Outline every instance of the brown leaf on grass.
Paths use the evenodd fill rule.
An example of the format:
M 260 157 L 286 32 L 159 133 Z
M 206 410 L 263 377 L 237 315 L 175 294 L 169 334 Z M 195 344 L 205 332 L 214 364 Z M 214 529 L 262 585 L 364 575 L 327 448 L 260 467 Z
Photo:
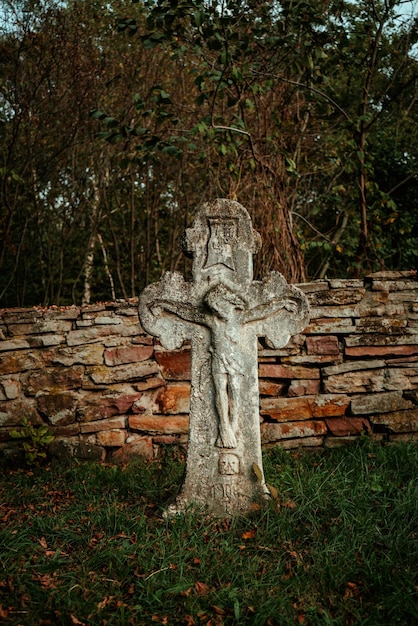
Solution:
M 151 618 L 153 622 L 157 622 L 158 623 L 163 624 L 163 626 L 167 626 L 169 622 L 168 621 L 168 616 L 165 616 L 161 617 L 155 614 Z
M 253 539 L 255 536 L 257 532 L 257 529 L 252 529 L 252 530 L 244 532 L 241 537 L 245 540 Z
M 42 574 L 44 575 L 36 574 L 32 578 L 38 581 L 43 589 L 56 589 L 57 574 L 55 571 L 52 575 L 48 574 Z
M 16 514 L 19 512 L 15 509 L 9 509 L 5 515 L 1 518 L 0 519 L 3 523 L 7 523 L 8 519 L 10 515 Z
M 46 550 L 45 552 L 45 556 L 48 558 L 53 558 L 58 552 L 58 554 L 62 554 L 60 550 L 59 549 L 57 553 L 55 550 Z
M 347 582 L 346 587 L 343 598 L 345 602 L 348 598 L 355 598 L 359 596 L 360 592 L 360 590 L 357 583 L 353 582 Z
M 217 615 L 225 616 L 227 613 L 227 611 L 221 607 L 220 607 L 216 605 L 212 605 L 211 608 Z
M 197 581 L 196 581 L 194 585 L 196 593 L 199 595 L 206 595 L 208 594 L 210 590 L 209 586 L 204 583 Z
M 45 539 L 45 537 L 41 537 L 39 540 L 40 545 L 46 550 L 48 547 L 47 543 Z
M 109 603 L 111 603 L 114 598 L 114 596 L 107 596 L 109 597 L 105 597 L 102 601 L 97 604 L 97 608 L 99 611 L 106 607 Z
M 297 504 L 292 501 L 288 501 L 284 503 L 283 504 L 282 506 L 292 509 L 293 509 L 297 508 Z
M 74 624 L 76 626 L 87 626 L 86 623 L 85 623 L 81 621 L 73 614 L 71 614 L 70 617 L 72 624 Z
M 9 609 L 4 609 L 0 603 L 0 619 L 7 619 L 9 614 Z

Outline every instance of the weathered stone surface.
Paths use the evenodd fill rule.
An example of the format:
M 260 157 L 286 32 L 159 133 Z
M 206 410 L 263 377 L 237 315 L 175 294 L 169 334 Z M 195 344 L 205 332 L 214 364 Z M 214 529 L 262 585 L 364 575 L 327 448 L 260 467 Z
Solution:
M 148 377 L 159 372 L 159 369 L 156 363 L 152 361 L 143 361 L 143 362 L 118 365 L 111 368 L 104 366 L 95 366 L 87 368 L 86 373 L 95 384 L 109 384 L 117 382 L 136 380 Z
M 416 281 L 417 277 L 417 273 L 416 270 L 405 270 L 401 271 L 397 270 L 391 271 L 383 270 L 385 271 L 380 271 L 371 273 L 366 276 L 366 281 L 371 282 L 382 280 L 389 281 L 399 281 L 403 279 L 409 279 L 412 281 Z
M 144 335 L 139 335 L 141 336 L 134 337 L 130 339 L 131 343 L 134 344 L 138 344 L 146 346 L 153 346 L 154 344 L 154 339 L 152 336 Z
M 153 442 L 152 438 L 143 436 L 134 435 L 130 435 L 127 440 L 125 445 L 124 445 L 113 453 L 111 457 L 112 462 L 120 464 L 124 464 L 128 463 L 136 458 L 152 459 L 154 457 Z
M 342 374 L 331 376 L 324 381 L 324 389 L 330 393 L 339 393 L 378 392 L 404 389 L 404 390 L 417 388 L 418 384 L 418 368 L 414 367 L 406 368 L 393 368 L 353 371 Z
M 354 318 L 359 316 L 358 311 L 358 304 L 350 304 L 348 305 L 343 305 L 339 306 L 335 305 L 319 307 L 312 307 L 311 312 L 311 319 L 320 318 L 350 318 Z M 309 332 L 310 324 L 305 328 L 304 332 L 307 333 Z
M 388 333 L 401 334 L 407 325 L 407 320 L 405 319 L 382 317 L 380 318 L 376 317 L 366 317 L 357 320 L 355 332 L 360 333 Z
M 280 383 L 274 382 L 267 380 L 259 380 L 259 391 L 260 395 L 264 395 L 276 397 L 282 395 L 286 388 L 287 384 L 285 383 Z
M 324 382 L 324 388 L 327 393 L 338 393 L 379 392 L 383 391 L 388 388 L 385 382 L 385 374 L 384 370 L 379 369 L 357 370 L 329 376 Z
M 135 389 L 139 391 L 145 391 L 151 389 L 155 389 L 165 385 L 166 383 L 165 379 L 159 373 L 157 374 L 145 379 L 134 383 Z
M 18 398 L 18 399 L 0 403 L 0 426 L 14 426 L 21 425 L 23 417 L 25 417 L 35 425 L 39 425 L 42 424 L 42 420 L 39 414 L 38 415 L 36 404 L 34 399 L 24 398 Z
M 104 448 L 101 446 L 86 442 L 81 442 L 74 446 L 73 451 L 73 456 L 81 460 L 92 461 L 103 461 L 106 454 Z
M 398 367 L 388 368 L 387 371 L 385 389 L 390 390 L 400 390 L 398 389 L 408 390 L 417 389 L 418 385 L 418 367 Z
M 261 424 L 261 443 L 266 443 L 278 441 L 282 439 L 309 437 L 321 435 L 325 435 L 327 432 L 326 422 L 309 420 L 307 421 L 302 421 L 273 424 L 267 423 Z
M 76 364 L 91 365 L 99 365 L 103 364 L 103 357 L 104 349 L 102 345 L 98 344 L 94 344 L 92 345 L 81 346 L 74 348 L 61 348 L 54 350 L 50 350 L 43 353 L 43 357 L 46 365 L 59 364 L 69 367 Z
M 320 380 L 292 380 L 288 389 L 287 395 L 290 397 L 295 397 L 299 396 L 319 394 L 320 390 Z
M 306 334 L 342 334 L 340 335 L 350 334 L 356 331 L 356 327 L 350 317 L 342 317 L 326 318 L 321 316 L 316 318 L 312 315 L 310 323 L 305 327 L 304 332 Z
M 372 360 L 368 361 L 361 361 L 346 362 L 336 365 L 323 368 L 323 375 L 328 376 L 341 374 L 347 372 L 351 372 L 363 370 L 376 369 L 380 369 L 385 367 L 385 362 L 382 360 Z
M 27 349 L 31 347 L 30 342 L 26 339 L 16 338 L 18 339 L 7 339 L 0 342 L 0 352 L 4 351 L 11 351 Z
M 42 347 L 49 347 L 61 345 L 66 343 L 66 336 L 63 334 L 44 334 L 46 335 L 41 335 L 29 337 L 29 341 L 31 348 Z
M 418 408 L 412 410 L 392 412 L 393 413 L 386 413 L 371 415 L 370 420 L 374 429 L 378 426 L 384 426 L 388 432 L 418 432 Z
M 302 354 L 304 355 L 284 357 L 280 360 L 283 365 L 300 365 L 302 364 L 307 367 L 314 366 L 322 366 L 337 363 L 342 359 L 342 355 L 316 355 Z
M 18 377 L 10 376 L 5 376 L 0 378 L 0 401 L 11 400 L 17 399 L 19 395 L 20 391 L 20 382 Z
M 0 375 L 5 374 L 15 374 L 18 372 L 23 372 L 40 368 L 45 365 L 41 354 L 24 350 L 23 352 L 18 351 L 11 354 L 0 356 Z
M 184 349 L 173 351 L 163 351 L 156 349 L 155 352 L 155 357 L 157 362 L 160 366 L 163 377 L 167 380 L 176 380 L 183 381 L 190 380 L 191 376 L 191 355 L 189 347 Z
M 418 345 L 407 345 L 375 346 L 367 345 L 369 346 L 347 347 L 345 349 L 346 356 L 354 358 L 375 357 L 380 357 L 385 358 L 393 356 L 406 356 L 418 354 Z
M 154 413 L 172 414 L 189 413 L 190 409 L 190 384 L 170 384 L 160 390 L 156 396 L 153 408 Z
M 355 415 L 363 415 L 377 413 L 395 412 L 404 409 L 409 409 L 414 408 L 414 403 L 403 396 L 402 391 L 394 391 L 392 392 L 388 392 L 372 394 L 362 394 L 351 398 L 350 407 L 351 412 Z
M 80 434 L 80 425 L 76 422 L 71 424 L 65 425 L 57 425 L 59 426 L 49 425 L 48 430 L 56 437 L 71 437 Z
M 101 420 L 93 422 L 80 423 L 80 432 L 84 434 L 110 430 L 113 429 L 124 429 L 126 425 L 126 417 L 121 415 L 116 417 L 110 418 L 105 421 Z
M 139 324 L 132 324 L 128 325 L 124 324 L 116 324 L 118 325 L 95 326 L 83 329 L 71 331 L 67 337 L 67 343 L 70 347 L 88 343 L 92 343 L 102 341 L 103 338 L 113 335 L 128 337 L 126 336 L 134 336 L 141 333 L 142 329 Z
M 37 335 L 43 333 L 68 333 L 72 328 L 72 322 L 65 320 L 46 320 L 40 317 L 36 319 L 31 323 L 8 324 L 8 328 L 10 335 L 14 336 L 25 335 Z
M 34 395 L 47 389 L 49 393 L 81 388 L 84 374 L 84 366 L 78 365 L 71 368 L 48 368 L 27 373 L 22 378 L 22 383 L 25 389 L 25 393 L 29 395 Z
M 418 345 L 418 338 L 416 335 L 396 334 L 370 334 L 355 334 L 344 338 L 344 342 L 347 347 L 374 346 L 395 346 L 414 345 Z
M 80 308 L 74 305 L 69 306 L 65 306 L 61 307 L 52 306 L 43 313 L 44 318 L 47 320 L 62 320 L 60 319 L 69 320 L 76 320 L 80 314 Z
M 311 380 L 320 378 L 320 371 L 316 368 L 311 368 L 300 366 L 292 366 L 280 364 L 260 364 L 259 369 L 259 376 L 262 378 L 294 379 L 304 379 Z
M 111 325 L 113 324 L 117 325 L 122 323 L 123 322 L 119 318 L 114 315 L 97 315 L 94 319 L 94 324 L 99 325 Z
M 7 324 L 17 322 L 33 321 L 37 318 L 42 317 L 42 312 L 35 307 L 29 308 L 19 307 L 15 307 L 10 309 L 4 309 L 2 312 L 2 317 L 3 321 Z
M 339 416 L 344 415 L 349 405 L 350 400 L 348 396 L 336 394 L 337 395 L 328 395 L 325 394 L 316 396 L 306 396 L 291 398 L 261 398 L 261 415 L 267 415 L 272 419 L 282 422 L 288 421 L 301 420 L 331 416 Z
M 363 432 L 370 432 L 371 428 L 369 422 L 365 418 L 361 418 L 342 416 L 343 417 L 328 418 L 324 420 L 330 432 L 334 436 L 343 436 L 358 435 Z
M 37 395 L 37 404 L 39 412 L 46 417 L 49 424 L 63 426 L 76 422 L 76 411 L 78 400 L 77 394 L 69 392 L 67 393 L 50 393 Z
M 126 431 L 121 429 L 117 430 L 113 430 L 101 431 L 97 433 L 97 444 L 107 447 L 120 447 L 125 444 L 126 436 Z
M 185 434 L 181 435 L 154 435 L 152 438 L 153 443 L 157 445 L 178 445 L 183 446 L 187 445 L 188 439 L 188 435 Z
M 152 356 L 154 350 L 152 346 L 134 346 L 124 346 L 104 350 L 104 356 L 105 364 L 109 366 L 131 363 L 147 360 Z
M 331 305 L 342 305 L 355 304 L 361 301 L 365 293 L 365 289 L 362 287 L 355 289 L 354 288 L 348 289 L 338 289 L 326 290 L 319 292 L 309 294 L 309 302 L 314 311 L 317 306 L 323 307 Z
M 339 289 L 348 290 L 352 288 L 359 289 L 363 288 L 364 284 L 363 279 L 329 279 L 329 285 L 331 289 Z
M 153 410 L 156 406 L 155 404 L 155 400 L 157 393 L 153 390 L 148 390 L 142 394 L 140 399 L 135 402 L 132 407 L 132 413 L 136 414 L 147 415 L 153 415 Z
M 372 282 L 372 290 L 381 291 L 404 291 L 415 290 L 418 297 L 418 282 L 415 280 L 380 280 L 374 279 Z
M 328 355 L 339 356 L 339 344 L 337 336 L 330 336 L 312 336 L 306 338 L 306 342 L 308 354 L 323 355 Z
M 400 433 L 402 434 L 396 433 L 391 433 L 387 435 L 387 439 L 390 443 L 407 442 L 418 442 L 418 433 Z
M 158 416 L 153 415 L 147 416 L 133 415 L 129 417 L 129 426 L 131 429 L 149 433 L 163 433 L 167 434 L 188 433 L 189 427 L 189 415 Z
M 310 283 L 303 283 L 295 285 L 302 291 L 307 294 L 309 300 L 309 294 L 314 294 L 318 292 L 325 291 L 329 290 L 329 284 L 327 280 L 317 280 Z
M 88 392 L 84 394 L 77 411 L 77 416 L 80 421 L 88 422 L 106 419 L 118 415 L 123 415 L 129 412 L 133 406 L 142 396 L 142 392 L 134 392 L 133 387 L 127 385 L 125 386 L 116 386 L 113 391 L 107 390 L 103 392 Z
M 183 241 L 187 253 L 193 256 L 193 282 L 186 282 L 179 273 L 166 273 L 159 282 L 147 287 L 139 297 L 139 313 L 144 329 L 158 337 L 164 347 L 170 350 L 179 350 L 186 339 L 191 340 L 192 346 L 190 425 L 186 475 L 182 490 L 169 513 L 177 513 L 192 505 L 202 506 L 217 514 L 226 515 L 249 512 L 255 501 L 264 501 L 269 492 L 263 478 L 259 425 L 257 367 L 257 337 L 264 337 L 270 347 L 277 350 L 287 344 L 291 336 L 302 331 L 307 321 L 308 305 L 306 297 L 300 290 L 287 284 L 280 274 L 273 272 L 262 281 L 253 281 L 252 256 L 259 246 L 261 238 L 253 231 L 249 215 L 241 205 L 229 200 L 218 200 L 200 207 L 192 228 L 186 231 Z M 254 463 L 259 469 L 260 481 L 254 480 Z M 138 420 L 151 420 L 150 416 Z

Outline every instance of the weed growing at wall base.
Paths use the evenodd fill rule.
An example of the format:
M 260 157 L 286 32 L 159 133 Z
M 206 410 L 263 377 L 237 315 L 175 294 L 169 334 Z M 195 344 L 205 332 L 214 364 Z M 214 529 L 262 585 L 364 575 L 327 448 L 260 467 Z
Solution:
M 168 521 L 162 518 L 163 505 L 176 494 L 184 469 L 183 459 L 170 452 L 163 460 L 120 467 L 83 463 L 66 469 L 4 470 L 0 490 L 0 580 L 1 596 L 0 616 L 6 624 L 16 626 L 37 624 L 100 626 L 154 624 L 220 625 L 225 624 L 285 625 L 408 624 L 418 621 L 417 485 L 418 447 L 411 444 L 377 445 L 365 440 L 345 449 L 291 453 L 278 449 L 266 451 L 264 461 L 267 480 L 278 488 L 278 497 L 266 511 L 255 510 L 250 517 L 224 521 L 192 513 Z
M 46 425 L 35 426 L 26 418 L 22 418 L 22 427 L 18 430 L 14 430 L 10 432 L 10 436 L 20 442 L 22 451 L 24 455 L 25 461 L 28 466 L 38 465 L 47 459 L 47 452 L 49 444 L 51 444 L 54 439 L 54 435 L 52 435 Z

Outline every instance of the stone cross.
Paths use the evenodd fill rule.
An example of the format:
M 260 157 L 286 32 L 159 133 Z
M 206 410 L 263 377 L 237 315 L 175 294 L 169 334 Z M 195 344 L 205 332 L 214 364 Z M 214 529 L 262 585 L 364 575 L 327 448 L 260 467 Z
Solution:
M 171 350 L 180 348 L 185 340 L 191 340 L 191 376 L 190 427 L 185 480 L 176 502 L 169 507 L 168 514 L 179 513 L 191 506 L 201 507 L 216 515 L 226 516 L 247 512 L 270 495 L 264 479 L 261 448 L 258 381 L 257 337 L 265 337 L 268 344 L 277 349 L 286 345 L 292 335 L 301 331 L 308 322 L 308 302 L 302 291 L 287 284 L 281 273 L 273 272 L 262 281 L 253 281 L 252 257 L 261 246 L 260 236 L 252 228 L 251 220 L 245 208 L 235 201 L 220 199 L 200 207 L 192 228 L 187 229 L 183 237 L 183 250 L 193 257 L 193 282 L 186 281 L 178 272 L 167 272 L 160 281 L 145 288 L 139 299 L 139 312 L 141 323 L 147 332 L 159 338 L 163 346 Z

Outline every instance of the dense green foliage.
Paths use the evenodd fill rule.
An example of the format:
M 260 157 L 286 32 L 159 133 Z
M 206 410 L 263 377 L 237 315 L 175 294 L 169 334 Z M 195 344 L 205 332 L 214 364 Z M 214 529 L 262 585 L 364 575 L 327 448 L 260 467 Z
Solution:
M 271 450 L 264 456 L 267 479 L 278 487 L 279 497 L 266 511 L 256 510 L 250 518 L 223 521 L 192 513 L 168 521 L 161 518 L 162 506 L 180 483 L 184 463 L 171 455 L 146 465 L 134 464 L 124 468 L 96 465 L 4 472 L 0 488 L 2 505 L 0 539 L 0 614 L 5 624 L 102 625 L 177 624 L 198 625 L 245 624 L 285 626 L 295 624 L 336 626 L 416 623 L 418 618 L 418 559 L 416 538 L 418 507 L 417 480 L 418 447 L 406 444 L 374 445 L 366 440 L 346 449 L 298 453 Z
M 418 145 L 417 118 L 418 70 L 418 6 L 402 0 L 333 0 L 293 1 L 112 0 L 108 2 L 65 0 L 0 0 L 0 62 L 0 303 L 4 306 L 31 304 L 58 304 L 132 296 L 165 270 L 188 269 L 177 242 L 201 201 L 228 196 L 246 205 L 265 243 L 256 261 L 256 276 L 276 268 L 292 282 L 327 276 L 349 277 L 380 269 L 415 269 L 417 259 Z

